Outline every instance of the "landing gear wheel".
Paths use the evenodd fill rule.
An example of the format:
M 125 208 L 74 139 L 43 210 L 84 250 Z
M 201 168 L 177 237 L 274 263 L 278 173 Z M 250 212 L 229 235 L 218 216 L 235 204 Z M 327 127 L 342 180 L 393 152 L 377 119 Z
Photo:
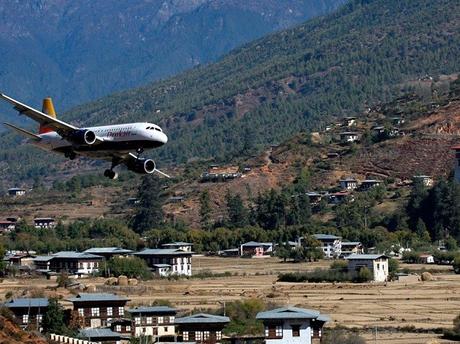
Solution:
M 106 169 L 104 172 L 104 176 L 110 179 L 116 179 L 118 176 L 118 174 L 114 171 L 110 169 Z
M 72 151 L 68 151 L 70 152 L 66 152 L 64 155 L 71 160 L 74 160 L 76 157 L 76 153 Z

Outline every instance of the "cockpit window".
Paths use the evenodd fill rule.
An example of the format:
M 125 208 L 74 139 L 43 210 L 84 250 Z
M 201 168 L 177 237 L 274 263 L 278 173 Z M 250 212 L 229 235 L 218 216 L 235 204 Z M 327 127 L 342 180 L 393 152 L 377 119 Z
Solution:
M 159 128 L 156 128 L 154 129 L 160 132 L 161 132 L 163 131 Z

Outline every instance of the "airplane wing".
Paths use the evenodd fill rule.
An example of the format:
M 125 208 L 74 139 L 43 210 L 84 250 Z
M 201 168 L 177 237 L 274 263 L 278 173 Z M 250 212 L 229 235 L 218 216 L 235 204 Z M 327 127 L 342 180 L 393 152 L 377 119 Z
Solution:
M 102 159 L 110 161 L 116 161 L 116 165 L 121 164 L 127 165 L 128 166 L 134 163 L 135 163 L 138 158 L 135 154 L 131 153 L 124 153 L 126 154 L 118 153 L 114 153 L 110 156 L 111 157 L 107 156 Z M 159 170 L 155 167 L 154 171 L 152 172 L 155 172 L 165 177 L 170 178 L 172 177 L 160 170 Z
M 0 93 L 0 98 L 2 98 L 8 102 L 13 105 L 14 109 L 20 113 L 25 115 L 37 122 L 53 129 L 60 134 L 62 133 L 64 137 L 65 136 L 69 135 L 79 129 L 79 128 L 58 119 L 51 117 L 46 114 L 16 100 L 4 94 Z
M 40 141 L 41 139 L 41 137 L 26 130 L 18 127 L 12 124 L 8 123 L 5 122 L 4 125 L 14 130 L 24 136 L 28 137 L 28 138 L 36 141 Z

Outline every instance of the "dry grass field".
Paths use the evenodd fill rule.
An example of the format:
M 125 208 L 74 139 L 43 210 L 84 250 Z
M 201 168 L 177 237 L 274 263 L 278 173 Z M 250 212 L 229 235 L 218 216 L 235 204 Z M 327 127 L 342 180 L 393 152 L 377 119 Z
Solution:
M 225 302 L 250 298 L 257 298 L 273 305 L 293 305 L 316 309 L 331 316 L 332 320 L 328 326 L 339 325 L 362 329 L 362 333 L 370 343 L 426 343 L 438 336 L 433 333 L 413 333 L 404 329 L 412 326 L 418 329 L 429 330 L 451 327 L 453 318 L 460 313 L 460 275 L 451 274 L 448 267 L 440 267 L 439 272 L 434 274 L 435 280 L 423 283 L 416 278 L 406 282 L 393 282 L 385 284 L 360 284 L 342 283 L 338 284 L 294 283 L 277 283 L 277 273 L 284 271 L 299 271 L 329 266 L 329 262 L 325 261 L 314 263 L 281 263 L 277 258 L 254 259 L 203 257 L 194 257 L 194 271 L 230 272 L 235 275 L 228 277 L 216 277 L 203 279 L 157 280 L 142 282 L 139 286 L 129 287 L 106 286 L 102 278 L 82 280 L 87 285 L 94 285 L 97 291 L 114 292 L 128 295 L 131 300 L 130 305 L 148 304 L 157 299 L 168 300 L 185 313 L 198 309 L 202 310 L 222 308 Z M 19 280 L 6 280 L 0 283 L 0 295 L 4 296 L 6 292 L 11 291 L 18 295 L 27 290 L 44 290 L 46 294 L 68 295 L 70 291 L 52 288 L 56 283 L 45 279 Z M 377 328 L 377 341 L 375 341 L 375 328 Z M 449 343 L 439 339 L 438 343 Z

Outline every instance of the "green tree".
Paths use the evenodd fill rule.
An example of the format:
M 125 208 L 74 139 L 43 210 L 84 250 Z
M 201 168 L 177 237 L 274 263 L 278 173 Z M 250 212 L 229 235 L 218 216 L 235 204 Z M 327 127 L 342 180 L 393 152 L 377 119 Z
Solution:
M 248 225 L 248 209 L 244 206 L 242 198 L 239 194 L 232 195 L 229 191 L 226 196 L 226 202 L 228 217 L 226 221 L 229 227 L 234 228 L 240 228 L 244 227 Z
M 151 274 L 149 269 L 145 261 L 138 257 L 113 257 L 101 268 L 102 272 L 108 276 L 112 275 L 116 277 L 124 275 L 130 278 L 139 278 L 146 279 L 151 278 Z
M 161 182 L 159 177 L 152 175 L 147 175 L 142 178 L 141 184 L 138 190 L 137 197 L 139 201 L 138 209 L 132 221 L 132 228 L 138 233 L 142 233 L 147 230 L 160 226 L 163 222 L 163 215 L 161 193 Z
M 359 282 L 367 282 L 373 279 L 373 276 L 371 271 L 366 267 L 361 267 L 358 273 L 356 280 Z
M 43 330 L 46 333 L 65 334 L 68 330 L 66 327 L 64 320 L 65 319 L 64 315 L 64 311 L 63 307 L 59 304 L 58 299 L 54 298 L 50 298 L 47 310 L 44 314 L 42 322 Z
M 203 229 L 209 230 L 211 227 L 211 211 L 210 196 L 208 190 L 206 190 L 201 193 L 200 198 L 200 222 Z

